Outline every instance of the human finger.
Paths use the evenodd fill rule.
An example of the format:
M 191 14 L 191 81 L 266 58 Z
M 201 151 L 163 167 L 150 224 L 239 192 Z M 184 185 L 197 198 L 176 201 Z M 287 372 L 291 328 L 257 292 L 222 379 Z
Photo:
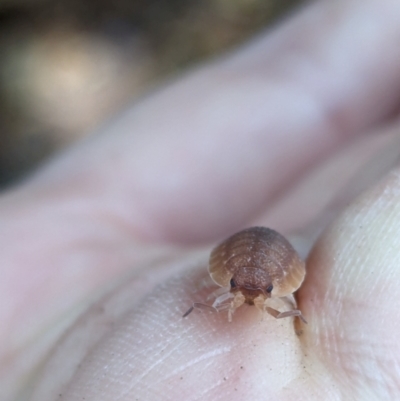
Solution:
M 84 193 L 109 215 L 127 224 L 135 235 L 150 241 L 196 242 L 213 239 L 242 225 L 258 214 L 270 201 L 310 167 L 355 135 L 382 121 L 397 107 L 400 82 L 400 51 L 398 46 L 400 5 L 397 1 L 353 1 L 315 2 L 298 15 L 229 57 L 221 58 L 142 100 L 101 130 L 100 135 L 73 149 L 36 177 L 31 183 L 44 190 L 60 183 L 69 191 Z
M 397 335 L 400 324 L 400 314 L 397 301 L 400 295 L 398 283 L 400 279 L 399 261 L 400 207 L 400 171 L 398 167 L 390 173 L 379 183 L 364 194 L 347 209 L 324 234 L 312 251 L 307 264 L 307 278 L 299 293 L 300 304 L 309 318 L 309 322 L 313 329 L 305 334 L 305 344 L 312 352 L 314 357 L 323 362 L 323 368 L 331 372 L 341 387 L 346 389 L 346 397 L 350 399 L 366 400 L 396 399 L 400 397 L 399 377 L 400 351 Z
M 400 170 L 394 170 L 389 176 L 354 202 L 322 237 L 308 258 L 306 282 L 299 291 L 299 306 L 308 321 L 300 338 L 295 334 L 292 319 L 275 320 L 268 315 L 263 316 L 252 306 L 242 306 L 235 314 L 232 324 L 228 323 L 226 314 L 195 313 L 182 320 L 182 314 L 191 300 L 204 301 L 210 289 L 196 291 L 196 287 L 206 276 L 207 253 L 192 254 L 180 262 L 175 260 L 161 268 L 164 275 L 146 296 L 137 298 L 132 288 L 139 285 L 138 277 L 95 306 L 59 345 L 48 366 L 34 399 L 42 399 L 48 384 L 52 384 L 52 395 L 59 393 L 65 400 L 89 399 L 142 399 L 174 399 L 181 395 L 188 399 L 230 399 L 259 398 L 266 393 L 278 400 L 302 399 L 315 400 L 345 397 L 361 400 L 397 398 L 397 367 L 399 354 L 396 333 L 400 318 L 395 301 L 397 292 L 398 234 Z M 75 338 L 86 339 L 64 373 L 54 378 L 55 367 L 61 366 L 76 347 Z M 118 301 L 111 302 L 114 296 Z

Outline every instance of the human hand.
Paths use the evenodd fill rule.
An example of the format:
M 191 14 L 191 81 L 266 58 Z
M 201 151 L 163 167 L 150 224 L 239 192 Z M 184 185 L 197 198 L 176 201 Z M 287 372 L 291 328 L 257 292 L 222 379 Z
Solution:
M 33 400 L 118 399 L 264 399 L 397 399 L 399 391 L 397 331 L 400 319 L 396 304 L 397 286 L 398 189 L 400 184 L 397 170 L 351 205 L 321 238 L 308 258 L 306 282 L 298 294 L 299 306 L 309 323 L 301 337 L 295 335 L 291 319 L 276 321 L 266 315 L 262 320 L 255 308 L 244 306 L 237 311 L 231 325 L 223 314 L 194 314 L 184 321 L 181 316 L 193 298 L 206 296 L 207 291 L 193 292 L 206 273 L 207 251 L 188 252 L 191 245 L 210 243 L 244 226 L 262 222 L 287 233 L 302 233 L 317 216 L 318 208 L 300 196 L 290 196 L 291 208 L 271 217 L 273 201 L 288 192 L 302 175 L 364 131 L 381 132 L 398 108 L 400 77 L 399 18 L 400 6 L 397 1 L 355 1 L 317 2 L 290 21 L 231 56 L 215 61 L 137 104 L 94 136 L 54 160 L 29 180 L 2 196 L 0 203 L 2 257 L 0 327 L 1 399 L 15 399 L 24 391 L 34 393 Z M 362 165 L 379 146 L 392 139 L 389 135 L 359 145 L 356 166 Z M 347 164 L 339 163 L 345 173 L 328 182 L 334 200 L 350 177 Z M 43 374 L 35 375 L 54 343 L 59 341 Z M 98 297 L 97 302 L 72 326 L 70 322 Z M 60 341 L 60 333 L 71 327 Z M 396 121 L 390 130 L 399 129 Z M 315 194 L 315 185 L 307 193 Z

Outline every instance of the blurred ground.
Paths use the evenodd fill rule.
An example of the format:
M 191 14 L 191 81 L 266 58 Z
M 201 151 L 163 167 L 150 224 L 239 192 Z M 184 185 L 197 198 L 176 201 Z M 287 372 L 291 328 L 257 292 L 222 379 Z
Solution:
M 0 189 L 22 177 L 55 151 L 84 136 L 126 103 L 139 95 L 157 81 L 188 66 L 241 42 L 280 16 L 290 8 L 299 5 L 302 0 L 70 0 L 0 0 Z

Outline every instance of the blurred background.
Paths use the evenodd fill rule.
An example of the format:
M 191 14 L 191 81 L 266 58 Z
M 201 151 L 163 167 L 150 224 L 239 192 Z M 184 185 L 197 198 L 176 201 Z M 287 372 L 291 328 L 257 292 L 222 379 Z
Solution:
M 15 0 L 0 0 L 0 190 L 18 180 L 56 151 L 89 133 L 111 115 L 159 81 L 213 55 L 239 44 L 302 2 L 302 0 Z

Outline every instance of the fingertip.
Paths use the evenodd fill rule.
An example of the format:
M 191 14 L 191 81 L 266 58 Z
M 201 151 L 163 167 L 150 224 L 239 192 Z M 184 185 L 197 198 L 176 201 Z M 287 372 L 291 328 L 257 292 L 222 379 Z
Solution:
M 352 203 L 324 233 L 311 252 L 307 262 L 307 278 L 299 293 L 300 304 L 313 329 L 306 334 L 305 342 L 310 349 L 315 349 L 326 367 L 336 376 L 345 388 L 352 388 L 353 395 L 357 398 L 364 392 L 364 380 L 373 371 L 385 378 L 378 384 L 374 379 L 368 385 L 368 390 L 381 399 L 394 388 L 389 375 L 388 366 L 399 363 L 400 350 L 396 333 L 400 326 L 400 313 L 396 301 L 400 295 L 400 271 L 398 267 L 400 263 L 400 170 L 396 169 Z

